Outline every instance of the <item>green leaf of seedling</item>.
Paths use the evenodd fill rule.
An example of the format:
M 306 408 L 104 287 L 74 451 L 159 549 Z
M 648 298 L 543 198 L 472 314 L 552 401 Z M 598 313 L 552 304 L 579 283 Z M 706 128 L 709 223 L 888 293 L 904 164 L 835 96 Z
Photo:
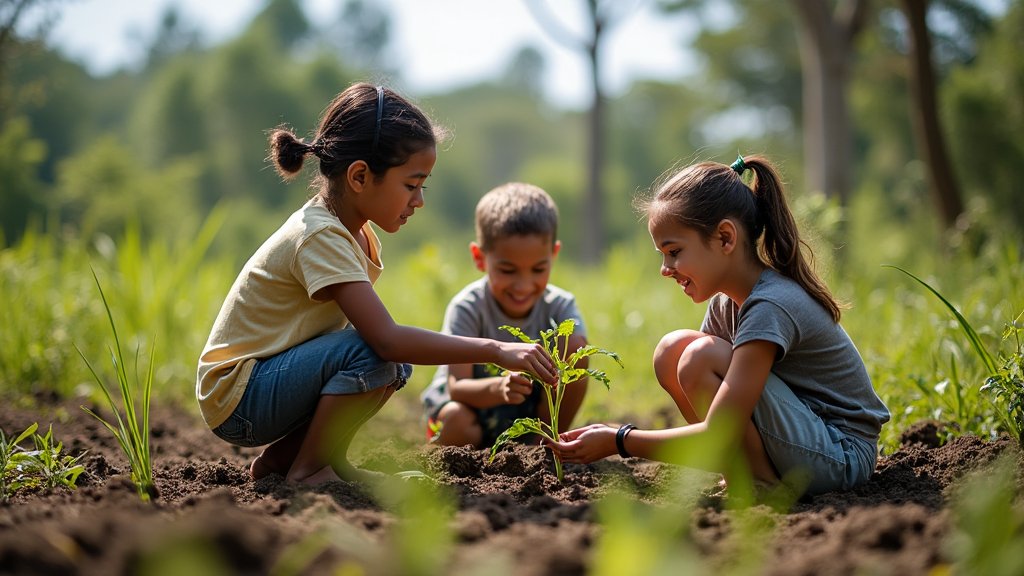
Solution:
M 587 369 L 587 372 L 592 379 L 602 382 L 606 388 L 610 390 L 610 379 L 606 372 L 600 370 L 592 369 Z
M 569 369 L 562 370 L 560 381 L 564 385 L 572 383 L 584 377 L 588 374 L 587 370 L 579 368 L 573 368 Z
M 550 429 L 544 422 L 537 418 L 521 418 L 514 421 L 512 425 L 499 435 L 492 447 L 489 462 L 492 462 L 500 448 L 506 444 L 519 437 L 531 434 L 538 434 L 547 438 L 553 439 Z
M 567 362 L 570 365 L 575 366 L 577 362 L 581 359 L 592 356 L 597 354 L 607 356 L 613 359 L 619 366 L 625 368 L 618 354 L 592 345 L 587 345 L 580 348 L 570 356 Z
M 557 337 L 566 337 L 571 336 L 574 332 L 577 320 L 570 318 L 563 321 L 558 325 L 557 330 Z
M 499 327 L 499 328 L 508 332 L 523 342 L 528 343 L 537 343 L 538 340 L 532 339 L 528 336 L 520 329 L 516 327 L 508 325 L 503 325 Z
M 20 434 L 11 444 L 14 448 L 23 441 L 35 433 L 38 428 L 38 423 L 33 423 Z

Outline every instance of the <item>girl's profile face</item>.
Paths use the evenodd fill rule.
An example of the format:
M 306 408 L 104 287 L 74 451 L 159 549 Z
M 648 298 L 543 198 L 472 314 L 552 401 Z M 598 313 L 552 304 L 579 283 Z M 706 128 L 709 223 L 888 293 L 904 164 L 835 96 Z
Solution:
M 411 155 L 405 163 L 388 169 L 382 177 L 378 179 L 371 176 L 368 180 L 365 193 L 360 195 L 362 210 L 365 219 L 373 222 L 383 230 L 389 233 L 394 233 L 412 217 L 416 209 L 424 206 L 424 182 L 430 174 L 436 160 L 436 149 L 431 146 Z
M 721 251 L 715 249 L 715 241 L 706 242 L 697 230 L 680 224 L 672 217 L 652 212 L 649 219 L 648 228 L 656 249 L 662 256 L 660 271 L 662 276 L 672 278 L 695 303 L 704 302 L 721 290 L 721 280 L 725 271 L 726 259 L 722 257 Z

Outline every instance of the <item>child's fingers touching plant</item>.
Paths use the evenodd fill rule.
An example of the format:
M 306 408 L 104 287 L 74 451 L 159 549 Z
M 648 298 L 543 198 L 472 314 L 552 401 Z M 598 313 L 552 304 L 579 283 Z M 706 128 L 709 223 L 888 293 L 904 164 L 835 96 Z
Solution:
M 499 379 L 496 393 L 504 404 L 521 404 L 530 396 L 533 390 L 533 382 L 526 376 L 520 373 L 511 372 Z
M 533 343 L 502 343 L 499 352 L 499 360 L 494 363 L 509 370 L 524 371 L 533 374 L 541 381 L 550 384 L 556 383 L 558 376 L 558 371 L 551 356 L 545 348 L 539 344 Z

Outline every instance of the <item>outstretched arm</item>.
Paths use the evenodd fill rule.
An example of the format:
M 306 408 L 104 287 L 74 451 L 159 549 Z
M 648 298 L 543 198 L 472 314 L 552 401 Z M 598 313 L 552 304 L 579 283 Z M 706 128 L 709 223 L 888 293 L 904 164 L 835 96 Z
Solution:
M 546 382 L 556 382 L 556 370 L 553 361 L 540 344 L 503 343 L 488 339 L 460 337 L 395 323 L 369 282 L 348 282 L 327 286 L 322 290 L 338 305 L 355 328 L 374 351 L 385 360 L 425 365 L 454 364 L 493 363 L 510 370 L 531 372 Z
M 753 341 L 742 345 L 735 350 L 729 368 L 704 421 L 676 428 L 657 430 L 632 430 L 625 438 L 625 448 L 630 455 L 650 459 L 677 462 L 676 454 L 686 455 L 699 447 L 700 439 L 707 434 L 724 435 L 739 443 L 745 436 L 747 426 L 752 426 L 750 418 L 762 392 L 775 357 L 777 345 L 766 341 Z M 583 463 L 591 462 L 617 453 L 616 434 L 618 428 L 602 424 L 595 424 L 566 432 L 560 436 L 560 442 L 548 444 L 564 461 Z

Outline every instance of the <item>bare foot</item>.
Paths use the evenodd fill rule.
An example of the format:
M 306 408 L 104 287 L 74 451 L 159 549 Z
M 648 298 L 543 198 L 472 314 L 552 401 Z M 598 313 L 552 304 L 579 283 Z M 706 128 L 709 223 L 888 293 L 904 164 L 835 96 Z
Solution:
M 287 470 L 282 471 L 275 467 L 261 454 L 253 460 L 249 468 L 249 475 L 254 480 L 259 480 L 271 474 L 279 474 L 283 476 L 287 474 Z

